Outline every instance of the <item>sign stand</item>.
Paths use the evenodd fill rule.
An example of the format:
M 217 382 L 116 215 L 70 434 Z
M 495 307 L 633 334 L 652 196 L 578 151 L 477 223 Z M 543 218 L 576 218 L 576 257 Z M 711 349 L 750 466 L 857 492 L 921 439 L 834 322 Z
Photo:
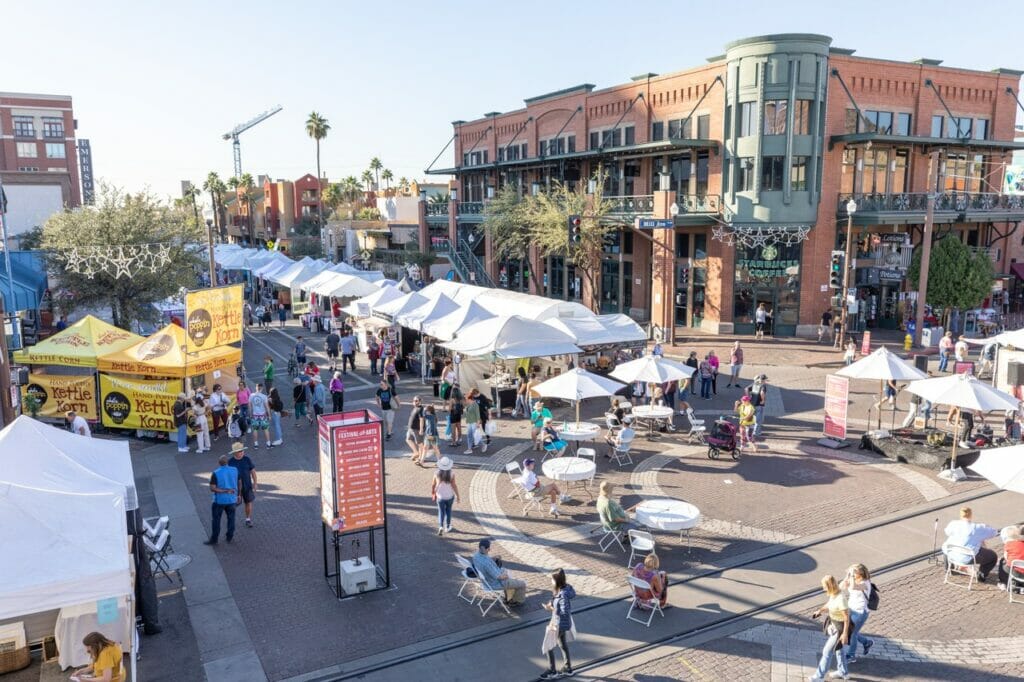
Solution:
M 829 374 L 826 378 L 823 437 L 817 441 L 820 445 L 833 449 L 842 449 L 850 445 L 846 440 L 849 378 Z
M 391 587 L 388 550 L 383 452 L 383 428 L 381 418 L 366 409 L 318 416 L 318 442 L 321 489 L 321 511 L 324 576 L 330 588 L 339 600 Z

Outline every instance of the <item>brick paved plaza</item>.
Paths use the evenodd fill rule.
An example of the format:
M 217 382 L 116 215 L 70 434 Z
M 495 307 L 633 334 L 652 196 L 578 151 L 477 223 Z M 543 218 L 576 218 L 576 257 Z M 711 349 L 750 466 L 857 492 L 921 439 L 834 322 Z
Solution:
M 493 679 L 528 679 L 541 671 L 538 653 L 549 583 L 544 571 L 564 566 L 579 595 L 575 608 L 595 607 L 614 628 L 624 616 L 626 556 L 617 547 L 602 553 L 590 532 L 599 518 L 587 493 L 575 488 L 559 519 L 547 516 L 547 505 L 525 518 L 504 471 L 504 464 L 530 454 L 528 422 L 504 418 L 487 454 L 466 455 L 447 447 L 463 498 L 455 507 L 452 534 L 436 537 L 436 510 L 428 495 L 433 469 L 414 466 L 401 439 L 412 395 L 436 402 L 426 386 L 404 379 L 394 438 L 386 444 L 386 476 L 392 589 L 338 602 L 324 581 L 316 447 L 312 428 L 285 420 L 284 446 L 249 450 L 261 477 L 252 528 L 239 527 L 235 542 L 210 549 L 200 544 L 209 526 L 208 478 L 217 454 L 228 451 L 226 438 L 214 443 L 214 453 L 178 455 L 170 444 L 135 447 L 145 504 L 173 516 L 176 550 L 193 558 L 181 572 L 184 587 L 159 579 L 169 634 L 151 638 L 154 654 L 141 662 L 147 679 L 173 679 L 157 642 L 174 640 L 192 679 L 327 680 L 402 656 L 432 655 L 435 648 L 479 636 L 489 638 L 470 652 L 449 651 L 447 661 L 503 650 L 525 636 L 533 672 L 498 674 Z M 691 549 L 675 533 L 657 533 L 657 552 L 672 581 L 686 581 L 659 628 L 629 627 L 629 639 L 601 638 L 576 664 L 692 628 L 694 620 L 751 608 L 741 598 L 751 585 L 764 585 L 776 599 L 816 588 L 819 574 L 861 560 L 876 566 L 917 553 L 886 540 L 886 553 L 843 557 L 840 565 L 825 567 L 813 548 L 786 553 L 788 548 L 828 547 L 850 529 L 881 532 L 915 510 L 944 507 L 989 490 L 986 481 L 971 480 L 953 486 L 925 469 L 891 462 L 853 447 L 835 451 L 818 446 L 824 376 L 839 367 L 837 353 L 808 343 L 748 343 L 744 381 L 764 371 L 771 380 L 765 442 L 738 458 L 707 459 L 705 447 L 686 442 L 686 418 L 676 417 L 677 431 L 652 440 L 636 438 L 632 466 L 617 467 L 598 444 L 596 481 L 613 481 L 624 507 L 655 496 L 684 499 L 702 510 L 702 524 L 691 533 Z M 991 583 L 971 592 L 943 586 L 940 569 L 914 564 L 907 575 L 884 584 L 886 606 L 871 619 L 867 630 L 886 642 L 852 671 L 857 679 L 953 679 L 962 672 L 983 670 L 997 677 L 1022 672 L 1008 642 L 1017 611 Z M 770 612 L 746 621 L 744 628 L 691 646 L 683 642 L 666 656 L 652 650 L 618 662 L 593 679 L 649 680 L 672 679 L 798 679 L 811 673 L 820 634 L 806 618 L 786 618 Z M 528 583 L 528 601 L 508 616 L 497 607 L 486 616 L 455 596 L 461 582 L 453 554 L 471 555 L 481 537 L 491 537 L 508 570 Z M 291 337 L 277 330 L 247 337 L 246 352 L 254 375 L 258 356 L 288 352 Z M 720 384 L 718 397 L 692 403 L 701 418 L 730 413 L 739 391 Z M 347 380 L 346 407 L 371 404 L 372 384 L 362 370 Z M 913 522 L 918 550 L 931 548 L 932 517 L 953 518 L 947 508 Z M 851 415 L 865 414 L 873 386 L 853 382 Z M 419 674 L 415 663 L 366 675 L 363 679 L 400 679 Z M 603 400 L 584 405 L 584 419 L 602 421 Z M 750 563 L 766 562 L 752 583 L 741 577 Z M 730 342 L 707 339 L 691 347 L 725 350 Z M 468 661 L 445 679 L 473 679 Z M 703 590 L 710 599 L 711 608 L 689 594 Z M 433 679 L 429 661 L 422 662 L 423 679 Z M 943 642 L 978 640 L 969 646 L 943 646 Z M 567 406 L 556 411 L 556 418 L 570 414 Z M 771 584 L 781 574 L 786 585 Z

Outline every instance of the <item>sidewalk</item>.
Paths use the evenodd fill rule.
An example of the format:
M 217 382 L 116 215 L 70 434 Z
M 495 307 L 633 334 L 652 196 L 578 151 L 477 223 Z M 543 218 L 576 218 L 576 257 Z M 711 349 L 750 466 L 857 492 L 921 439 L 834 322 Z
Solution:
M 940 508 L 932 508 L 901 520 L 900 513 L 855 526 L 837 536 L 832 532 L 800 541 L 795 552 L 772 557 L 775 547 L 738 558 L 723 569 L 671 587 L 670 608 L 663 619 L 656 616 L 649 629 L 625 619 L 628 603 L 623 599 L 602 601 L 598 607 L 579 612 L 587 604 L 582 599 L 577 605 L 576 624 L 582 638 L 571 647 L 575 667 L 579 668 L 591 661 L 633 647 L 642 646 L 680 632 L 709 626 L 722 620 L 817 588 L 822 574 L 840 572 L 854 560 L 876 569 L 932 551 L 934 521 L 941 526 L 954 517 L 963 500 L 979 493 L 969 492 L 950 499 Z M 540 650 L 546 616 L 521 623 L 520 629 L 459 646 L 457 642 L 471 640 L 470 633 L 460 633 L 293 678 L 290 682 L 308 682 L 338 678 L 396 658 L 407 658 L 406 662 L 384 670 L 362 674 L 360 679 L 395 682 L 469 680 L 479 679 L 483 670 L 501 670 L 504 679 L 528 680 L 537 678 L 547 664 Z M 1020 520 L 1014 510 L 1019 499 L 1012 493 L 998 492 L 970 502 L 976 517 L 997 528 Z M 453 595 L 451 608 L 471 608 Z M 434 648 L 451 643 L 459 648 L 435 653 Z M 508 627 L 504 621 L 489 628 L 491 633 Z M 842 500 L 822 500 L 822 506 L 846 503 Z

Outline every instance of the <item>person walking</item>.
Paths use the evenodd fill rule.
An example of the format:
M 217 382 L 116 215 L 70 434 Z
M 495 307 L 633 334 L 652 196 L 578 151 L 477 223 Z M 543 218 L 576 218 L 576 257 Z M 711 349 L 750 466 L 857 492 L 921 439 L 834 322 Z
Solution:
M 767 396 L 767 389 L 766 385 L 768 380 L 766 374 L 760 374 L 755 379 L 749 390 L 751 402 L 754 408 L 754 421 L 753 434 L 754 438 L 761 439 L 764 420 L 764 412 Z
M 331 394 L 332 402 L 332 412 L 337 413 L 342 412 L 344 407 L 344 392 L 345 388 L 342 378 L 342 373 L 335 370 L 329 385 L 329 390 Z
M 713 350 L 709 350 L 707 357 L 708 362 L 711 367 L 712 373 L 712 381 L 711 386 L 713 395 L 717 395 L 717 378 L 719 374 L 720 363 L 719 359 Z
M 228 465 L 228 458 L 225 454 L 218 458 L 219 467 L 212 472 L 209 484 L 210 489 L 213 494 L 211 532 L 210 537 L 203 543 L 207 545 L 217 545 L 220 533 L 221 515 L 227 515 L 227 525 L 225 538 L 228 543 L 232 542 L 235 530 L 235 509 L 240 491 L 239 473 L 237 469 Z
M 397 390 L 396 386 L 398 382 L 397 370 L 395 357 L 393 355 L 389 355 L 385 360 L 382 372 L 393 394 L 397 395 Z
M 196 434 L 197 444 L 196 454 L 200 454 L 211 450 L 209 424 L 206 412 L 206 405 L 201 396 L 197 396 L 192 403 L 192 416 L 194 420 L 194 430 Z
M 859 563 L 849 566 L 846 577 L 839 586 L 847 593 L 851 627 L 848 645 L 845 652 L 847 664 L 855 662 L 858 642 L 863 648 L 863 653 L 866 657 L 874 642 L 870 639 L 863 636 L 860 633 L 869 615 L 869 604 L 872 593 L 875 589 L 871 582 L 868 570 L 864 565 Z
M 266 445 L 268 448 L 272 447 L 269 430 L 270 424 L 269 404 L 267 395 L 263 393 L 263 388 L 262 384 L 257 384 L 255 392 L 250 395 L 249 402 L 251 416 L 249 420 L 250 424 L 253 442 L 252 445 L 255 449 L 259 447 L 259 432 L 263 432 Z
M 489 398 L 477 389 L 473 388 L 470 393 L 471 398 L 478 404 L 480 412 L 480 426 L 483 436 L 483 446 L 482 451 L 486 452 L 487 448 L 491 442 L 491 437 L 488 433 L 488 423 L 490 416 L 490 410 L 493 404 Z
M 240 407 L 236 404 L 232 409 L 232 413 L 228 420 L 227 433 L 232 442 L 240 442 L 244 441 L 244 436 L 249 432 L 249 425 L 247 420 L 241 411 Z
M 271 426 L 271 446 L 280 446 L 283 442 L 283 435 L 281 421 L 282 414 L 284 411 L 284 405 L 277 387 L 272 387 L 268 395 L 268 404 Z
M 371 375 L 376 375 L 379 373 L 378 368 L 378 361 L 380 357 L 380 345 L 376 337 L 370 334 L 367 349 L 367 357 L 370 365 Z
M 700 390 L 701 398 L 707 400 L 711 400 L 711 388 L 713 372 L 709 359 L 710 356 L 706 356 L 699 364 L 698 370 L 700 381 Z
M 481 425 L 480 409 L 479 404 L 472 398 L 472 392 L 464 397 L 463 421 L 466 425 L 466 450 L 462 453 L 468 455 L 474 454 L 474 449 L 479 443 L 481 446 L 481 451 L 486 452 L 487 447 L 483 440 L 483 435 Z
M 768 313 L 764 303 L 759 303 L 757 308 L 755 311 L 755 340 L 763 340 L 768 318 Z
M 550 574 L 552 586 L 552 600 L 548 603 L 544 604 L 544 608 L 551 612 L 552 616 L 546 630 L 543 647 L 549 658 L 549 668 L 541 675 L 541 679 L 555 679 L 574 675 L 571 662 L 568 643 L 575 639 L 575 628 L 572 618 L 571 600 L 576 596 L 575 590 L 567 583 L 564 570 L 560 568 Z M 556 670 L 554 649 L 556 644 L 561 651 L 563 663 L 561 670 Z
M 297 336 L 294 348 L 294 352 L 297 364 L 300 368 L 305 366 L 307 362 L 307 358 L 308 348 L 302 336 Z
M 744 361 L 742 348 L 739 341 L 735 341 L 730 354 L 730 380 L 725 387 L 739 387 L 739 377 Z
M 325 413 L 327 400 L 327 391 L 323 385 L 320 375 L 314 375 L 310 382 L 310 395 L 312 404 L 314 420 Z
M 227 465 L 234 468 L 238 471 L 239 494 L 244 504 L 245 522 L 246 527 L 253 527 L 252 516 L 253 503 L 258 482 L 254 463 L 245 453 L 245 447 L 243 443 L 233 443 L 231 450 L 232 456 Z
M 459 501 L 459 493 L 453 472 L 453 461 L 448 457 L 442 457 L 438 462 L 436 471 L 432 480 L 431 491 L 431 498 L 436 503 L 438 511 L 438 524 L 437 535 L 452 531 L 451 517 L 453 504 Z
M 249 402 L 250 402 L 251 392 L 247 386 L 245 381 L 239 381 L 235 399 L 243 417 L 248 421 L 250 417 Z
M 208 402 L 211 411 L 212 433 L 212 437 L 215 442 L 218 438 L 221 427 L 226 427 L 228 418 L 228 407 L 230 403 L 228 396 L 224 393 L 222 384 L 214 384 L 213 389 Z
M 424 426 L 423 422 L 424 416 L 424 410 L 419 395 L 413 398 L 412 408 L 407 423 L 407 427 L 405 437 L 405 442 L 409 446 L 411 455 L 411 461 L 417 463 L 421 460 L 423 453 L 423 440 Z
M 749 395 L 743 395 L 740 400 L 736 403 L 736 408 L 739 424 L 740 446 L 741 448 L 750 446 L 753 441 L 754 416 L 755 412 Z
M 810 678 L 813 682 L 824 680 L 829 669 L 832 658 L 836 658 L 838 676 L 846 680 L 848 674 L 845 651 L 850 639 L 851 623 L 847 597 L 832 575 L 825 575 L 820 582 L 828 598 L 827 603 L 812 614 L 813 619 L 827 613 L 828 622 L 825 626 L 826 639 L 815 674 Z
M 392 392 L 391 388 L 386 379 L 382 378 L 376 393 L 376 399 L 378 406 L 381 410 L 385 428 L 385 440 L 390 440 L 392 436 L 394 422 L 395 408 L 400 407 L 400 403 L 396 395 Z
M 287 313 L 284 303 L 278 305 L 277 315 L 278 313 L 279 327 L 280 329 L 284 329 L 286 325 Z
M 187 427 L 189 414 L 191 407 L 184 392 L 180 392 L 172 407 L 177 439 L 177 448 L 179 453 L 189 453 L 187 438 L 188 439 Z
M 449 396 L 447 403 L 448 407 L 449 435 L 450 440 L 449 445 L 456 448 L 462 444 L 462 427 L 464 406 L 463 401 L 463 394 L 458 384 L 456 382 L 448 392 Z
M 511 416 L 516 419 L 526 417 L 529 412 L 529 397 L 527 392 L 529 381 L 526 370 L 523 366 L 518 366 L 517 371 L 518 377 L 516 383 L 516 402 Z
M 423 443 L 420 457 L 416 461 L 417 464 L 423 465 L 429 453 L 433 452 L 435 461 L 440 461 L 441 455 L 439 448 L 439 434 L 436 411 L 433 405 L 429 405 L 425 408 L 421 424 L 423 439 Z
M 954 350 L 954 344 L 951 331 L 946 331 L 939 343 L 939 360 L 938 371 L 943 372 L 947 372 L 950 356 Z
M 852 365 L 855 360 L 857 348 L 854 341 L 851 337 L 846 344 L 844 352 L 844 364 L 848 366 Z M 940 360 L 940 369 L 941 367 L 941 358 Z
M 293 404 L 295 419 L 294 426 L 298 428 L 301 424 L 301 418 L 305 416 L 308 422 L 312 424 L 313 420 L 307 410 L 308 405 L 307 398 L 307 389 L 306 385 L 299 377 L 293 378 Z
M 346 367 L 350 368 L 354 373 L 355 369 L 355 354 L 357 345 L 355 336 L 350 333 L 345 333 L 339 340 L 342 359 L 342 371 L 346 372 Z
M 275 370 L 273 360 L 271 356 L 268 355 L 264 357 L 265 363 L 263 370 L 264 380 L 263 386 L 268 391 L 273 385 Z
M 696 351 L 691 351 L 687 359 L 684 364 L 692 368 L 694 371 L 689 378 L 687 386 L 688 390 L 684 389 L 684 399 L 687 392 L 691 397 L 696 396 L 698 383 L 700 377 L 699 368 L 700 364 Z
M 327 357 L 328 357 L 329 369 L 333 372 L 337 370 L 337 360 L 338 360 L 341 337 L 333 327 L 324 340 L 324 346 Z
M 257 323 L 258 328 L 264 328 L 265 323 L 264 316 L 265 311 L 265 307 L 262 303 L 258 303 L 255 309 L 255 315 Z

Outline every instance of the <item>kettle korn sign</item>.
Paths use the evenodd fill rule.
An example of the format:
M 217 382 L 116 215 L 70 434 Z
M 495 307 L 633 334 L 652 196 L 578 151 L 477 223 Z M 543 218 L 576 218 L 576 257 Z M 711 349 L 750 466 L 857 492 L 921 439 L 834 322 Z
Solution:
M 243 285 L 232 285 L 188 292 L 185 297 L 186 311 L 186 352 L 193 353 L 206 349 L 241 342 L 242 338 Z
M 29 383 L 21 388 L 22 396 L 32 395 L 39 401 L 40 407 L 38 416 L 46 418 L 63 419 L 67 411 L 73 410 L 87 420 L 97 421 L 95 380 L 93 376 L 64 376 L 37 374 L 31 374 Z
M 182 388 L 181 381 L 166 381 L 132 380 L 100 374 L 101 410 L 101 420 L 104 425 L 118 428 L 137 429 L 156 431 L 174 431 L 173 404 Z

